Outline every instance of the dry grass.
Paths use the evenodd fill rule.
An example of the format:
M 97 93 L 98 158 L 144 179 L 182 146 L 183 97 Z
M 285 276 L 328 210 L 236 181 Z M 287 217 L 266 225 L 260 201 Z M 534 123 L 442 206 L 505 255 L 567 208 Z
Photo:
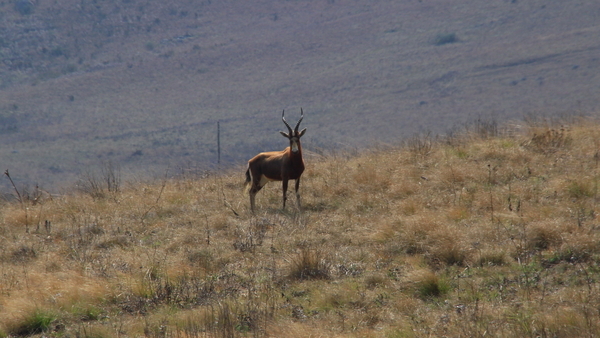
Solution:
M 47 196 L 21 204 L 4 202 L 0 210 L 0 336 L 14 335 L 107 337 L 118 336 L 177 337 L 310 337 L 543 336 L 567 337 L 599 335 L 600 234 L 597 217 L 600 129 L 596 121 L 586 120 L 557 129 L 537 124 L 522 133 L 466 134 L 447 142 L 414 139 L 407 146 L 350 156 L 311 158 L 301 186 L 304 209 L 280 210 L 280 185 L 271 183 L 257 197 L 258 213 L 253 217 L 242 193 L 243 171 L 193 178 L 183 178 L 152 183 L 122 183 L 119 189 L 100 195 L 86 189 L 58 197 Z

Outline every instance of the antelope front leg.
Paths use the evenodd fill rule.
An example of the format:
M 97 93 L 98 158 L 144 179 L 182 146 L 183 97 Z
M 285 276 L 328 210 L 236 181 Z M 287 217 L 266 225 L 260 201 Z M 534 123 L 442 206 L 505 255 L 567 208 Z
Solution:
M 301 201 L 299 192 L 300 178 L 297 178 L 295 184 L 295 188 L 297 204 L 299 211 L 301 207 Z
M 283 194 L 283 209 L 285 209 L 285 206 L 287 197 L 286 193 L 287 194 L 288 183 L 288 179 L 284 179 L 282 180 Z

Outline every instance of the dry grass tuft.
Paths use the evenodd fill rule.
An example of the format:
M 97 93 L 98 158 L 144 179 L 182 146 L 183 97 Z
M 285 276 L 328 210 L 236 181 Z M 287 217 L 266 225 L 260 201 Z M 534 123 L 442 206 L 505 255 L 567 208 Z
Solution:
M 311 279 L 329 279 L 331 266 L 327 261 L 323 253 L 319 250 L 314 250 L 303 248 L 301 248 L 299 253 L 291 260 L 290 267 L 289 277 L 300 280 Z
M 412 277 L 412 281 L 414 284 L 415 291 L 419 298 L 426 300 L 443 296 L 450 291 L 450 287 L 448 283 L 445 279 L 441 278 L 432 271 L 421 271 L 416 273 L 416 275 Z

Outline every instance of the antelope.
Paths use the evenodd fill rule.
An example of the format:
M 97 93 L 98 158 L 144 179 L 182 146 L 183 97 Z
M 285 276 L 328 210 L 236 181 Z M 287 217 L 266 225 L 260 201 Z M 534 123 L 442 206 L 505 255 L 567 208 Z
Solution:
M 254 214 L 255 206 L 255 196 L 269 181 L 282 181 L 283 193 L 283 208 L 284 210 L 287 198 L 286 194 L 289 180 L 295 180 L 295 188 L 297 204 L 299 209 L 301 208 L 299 190 L 300 178 L 305 168 L 302 156 L 302 149 L 300 139 L 306 131 L 306 127 L 298 133 L 299 126 L 303 118 L 303 111 L 301 107 L 301 116 L 293 130 L 284 118 L 284 109 L 282 115 L 282 120 L 288 129 L 288 133 L 281 131 L 279 132 L 290 141 L 290 146 L 281 151 L 273 151 L 260 153 L 248 161 L 248 167 L 246 174 L 245 190 L 249 193 L 251 210 Z

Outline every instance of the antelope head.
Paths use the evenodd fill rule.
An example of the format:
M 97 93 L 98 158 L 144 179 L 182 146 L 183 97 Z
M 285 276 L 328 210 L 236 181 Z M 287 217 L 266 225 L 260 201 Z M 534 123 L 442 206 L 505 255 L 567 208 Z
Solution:
M 290 148 L 293 153 L 298 153 L 300 150 L 300 139 L 304 134 L 306 132 L 306 128 L 305 128 L 299 132 L 298 131 L 299 126 L 303 118 L 303 111 L 301 107 L 301 116 L 296 124 L 294 129 L 292 129 L 284 117 L 285 111 L 283 111 L 282 116 L 282 120 L 288 129 L 288 133 L 281 131 L 280 132 L 283 136 L 289 139 L 290 143 Z

